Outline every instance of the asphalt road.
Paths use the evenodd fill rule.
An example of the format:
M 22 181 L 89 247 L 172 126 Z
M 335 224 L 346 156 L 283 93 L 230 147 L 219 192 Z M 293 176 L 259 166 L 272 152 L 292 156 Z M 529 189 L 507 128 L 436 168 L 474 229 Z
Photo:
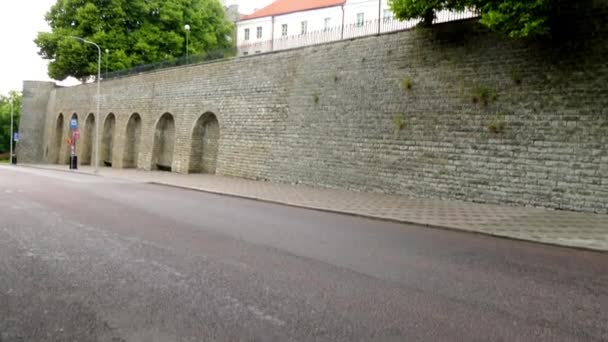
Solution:
M 1 166 L 0 177 L 0 341 L 418 341 L 608 341 L 608 254 L 588 252 L 346 216 L 178 189 L 79 174 Z

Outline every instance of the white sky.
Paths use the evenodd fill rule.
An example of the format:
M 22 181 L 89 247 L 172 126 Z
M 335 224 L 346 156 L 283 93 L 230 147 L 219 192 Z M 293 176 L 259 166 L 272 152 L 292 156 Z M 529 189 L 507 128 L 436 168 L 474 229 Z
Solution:
M 50 80 L 47 74 L 47 62 L 37 54 L 38 48 L 33 42 L 38 32 L 49 30 L 44 18 L 45 14 L 57 0 L 0 0 L 0 94 L 6 94 L 11 90 L 21 90 L 23 80 Z M 227 0 L 228 4 L 238 3 L 240 12 L 246 14 L 251 13 L 254 9 L 263 7 L 273 0 Z M 76 84 L 73 80 L 63 83 L 65 85 Z

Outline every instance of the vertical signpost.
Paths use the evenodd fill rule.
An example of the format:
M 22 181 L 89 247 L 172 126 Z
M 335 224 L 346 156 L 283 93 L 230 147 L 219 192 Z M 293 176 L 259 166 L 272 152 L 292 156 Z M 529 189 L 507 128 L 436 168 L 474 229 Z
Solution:
M 16 164 L 16 157 L 14 153 L 13 147 L 14 143 L 14 132 L 13 128 L 14 124 L 14 118 L 13 120 L 14 114 L 14 99 L 11 98 L 10 103 L 10 160 L 11 164 Z
M 13 141 L 10 143 L 13 144 L 18 143 L 20 139 L 20 135 L 18 132 L 14 132 L 13 135 Z M 17 158 L 16 153 L 12 152 L 11 153 L 11 162 L 13 165 L 17 165 Z M 10 147 L 13 147 L 12 150 L 14 150 L 14 148 L 13 146 Z
M 70 120 L 70 127 L 72 131 L 72 137 L 68 141 L 70 145 L 70 169 L 75 170 L 78 168 L 76 145 L 77 140 L 80 138 L 80 133 L 78 129 L 78 123 L 77 119 L 74 118 Z

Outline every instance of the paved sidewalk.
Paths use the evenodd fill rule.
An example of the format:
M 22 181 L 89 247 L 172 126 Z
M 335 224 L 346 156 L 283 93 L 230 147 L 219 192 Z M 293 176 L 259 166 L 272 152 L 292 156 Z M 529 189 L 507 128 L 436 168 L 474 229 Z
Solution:
M 102 168 L 99 175 L 149 183 L 154 183 L 261 200 L 296 206 L 357 215 L 436 227 L 469 231 L 492 235 L 565 246 L 608 251 L 608 215 L 602 215 L 540 209 L 490 205 L 448 200 L 414 199 L 401 196 L 309 187 L 299 185 L 281 184 L 209 175 L 185 175 L 173 173 Z M 30 167 L 69 171 L 65 165 L 30 165 Z M 83 167 L 75 172 L 93 173 L 92 167 Z

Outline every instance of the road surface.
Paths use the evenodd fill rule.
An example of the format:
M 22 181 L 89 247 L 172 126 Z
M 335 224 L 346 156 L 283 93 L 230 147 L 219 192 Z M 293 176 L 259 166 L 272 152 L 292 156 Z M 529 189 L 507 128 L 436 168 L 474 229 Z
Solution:
M 327 213 L 155 185 L 64 172 L 0 166 L 0 341 L 439 341 L 608 341 L 608 254 L 588 252 Z

